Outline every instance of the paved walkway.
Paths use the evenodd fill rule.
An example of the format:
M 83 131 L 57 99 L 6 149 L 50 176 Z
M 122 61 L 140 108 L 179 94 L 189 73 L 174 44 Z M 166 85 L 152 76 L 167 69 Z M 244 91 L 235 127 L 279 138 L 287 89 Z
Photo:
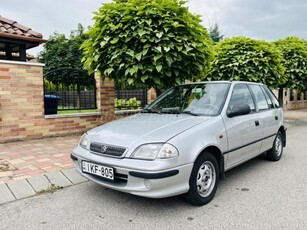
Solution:
M 60 188 L 87 181 L 86 179 L 78 175 L 73 167 L 70 157 L 71 150 L 76 146 L 79 140 L 80 136 L 67 136 L 65 137 L 47 138 L 43 139 L 15 142 L 0 144 L 0 204 L 6 203 L 14 200 L 36 195 L 41 193 L 52 192 Z
M 307 109 L 302 109 L 300 110 L 293 110 L 285 111 L 285 118 L 286 122 L 288 120 L 297 120 L 301 119 L 306 120 L 307 118 Z
M 71 150 L 76 146 L 79 140 L 80 136 L 68 136 L 66 137 L 60 137 L 35 140 L 29 140 L 25 141 L 0 144 L 0 204 L 18 199 L 35 195 L 42 192 L 52 191 L 60 187 L 64 187 L 79 183 L 86 181 L 87 180 L 77 174 L 74 169 L 70 157 Z M 307 121 L 307 109 L 303 110 L 285 111 L 285 119 L 289 124 L 294 121 L 299 120 Z
M 81 136 L 68 136 L 66 137 L 47 138 L 45 139 L 33 140 L 0 144 L 0 182 L 11 182 L 16 180 L 28 178 L 34 175 L 51 172 L 55 172 L 66 169 L 72 168 L 72 163 L 70 156 L 71 151 L 77 144 Z

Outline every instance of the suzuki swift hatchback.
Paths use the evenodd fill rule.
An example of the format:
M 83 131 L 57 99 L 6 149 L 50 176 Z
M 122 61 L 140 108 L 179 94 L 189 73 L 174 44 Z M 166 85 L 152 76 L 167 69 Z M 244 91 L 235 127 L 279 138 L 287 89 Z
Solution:
M 150 198 L 160 198 L 184 194 L 188 201 L 196 205 L 203 205 L 211 201 L 217 189 L 219 179 L 224 177 L 224 172 L 265 152 L 268 159 L 276 162 L 281 158 L 286 142 L 286 130 L 283 120 L 283 113 L 276 98 L 266 85 L 247 82 L 222 81 L 224 82 L 205 82 L 180 85 L 170 89 L 164 93 L 138 114 L 110 122 L 93 129 L 83 135 L 78 145 L 73 151 L 71 157 L 78 172 L 85 177 L 105 187 L 116 190 Z

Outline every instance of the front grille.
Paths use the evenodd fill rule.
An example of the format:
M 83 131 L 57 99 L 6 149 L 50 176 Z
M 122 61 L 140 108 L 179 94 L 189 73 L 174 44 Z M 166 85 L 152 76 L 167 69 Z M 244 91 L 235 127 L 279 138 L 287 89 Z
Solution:
M 106 145 L 107 144 L 97 143 L 91 143 L 90 146 L 90 150 L 94 153 L 96 154 L 109 156 L 116 157 L 122 157 L 126 150 L 126 148 L 122 147 Z

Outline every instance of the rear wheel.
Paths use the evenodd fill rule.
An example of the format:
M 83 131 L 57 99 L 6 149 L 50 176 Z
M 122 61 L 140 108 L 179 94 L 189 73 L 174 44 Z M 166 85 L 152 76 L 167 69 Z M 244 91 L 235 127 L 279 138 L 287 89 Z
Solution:
M 281 132 L 279 130 L 278 132 L 273 143 L 273 147 L 268 151 L 267 152 L 267 159 L 272 161 L 276 161 L 280 160 L 281 157 L 283 152 L 283 137 Z
M 205 153 L 200 155 L 195 162 L 189 181 L 190 189 L 186 195 L 185 193 L 185 198 L 191 203 L 195 205 L 200 206 L 204 205 L 210 202 L 213 198 L 217 189 L 219 177 L 219 167 L 216 159 L 213 154 L 209 153 Z

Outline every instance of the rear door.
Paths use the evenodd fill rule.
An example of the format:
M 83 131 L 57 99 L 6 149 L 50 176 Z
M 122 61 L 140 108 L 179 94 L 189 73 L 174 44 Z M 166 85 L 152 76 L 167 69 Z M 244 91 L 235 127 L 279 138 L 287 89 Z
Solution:
M 263 139 L 263 140 L 260 152 L 264 152 L 269 149 L 272 148 L 273 142 L 279 127 L 279 124 L 282 119 L 281 114 L 278 108 L 275 108 L 275 106 L 264 86 L 255 84 L 250 84 L 248 85 L 251 90 L 251 91 L 254 96 L 256 103 L 256 108 L 257 106 L 259 120 L 262 127 L 263 135 L 262 133 Z
M 224 120 L 227 132 L 228 142 L 228 151 L 223 154 L 227 154 L 226 169 L 231 168 L 259 154 L 262 142 L 262 127 L 260 124 L 259 116 L 256 112 L 256 107 L 250 90 L 245 83 L 237 83 L 233 88 L 231 98 L 230 98 L 227 110 L 230 111 L 234 106 L 239 105 L 246 104 L 250 106 L 251 110 L 250 114 L 238 116 L 230 118 L 225 114 Z

